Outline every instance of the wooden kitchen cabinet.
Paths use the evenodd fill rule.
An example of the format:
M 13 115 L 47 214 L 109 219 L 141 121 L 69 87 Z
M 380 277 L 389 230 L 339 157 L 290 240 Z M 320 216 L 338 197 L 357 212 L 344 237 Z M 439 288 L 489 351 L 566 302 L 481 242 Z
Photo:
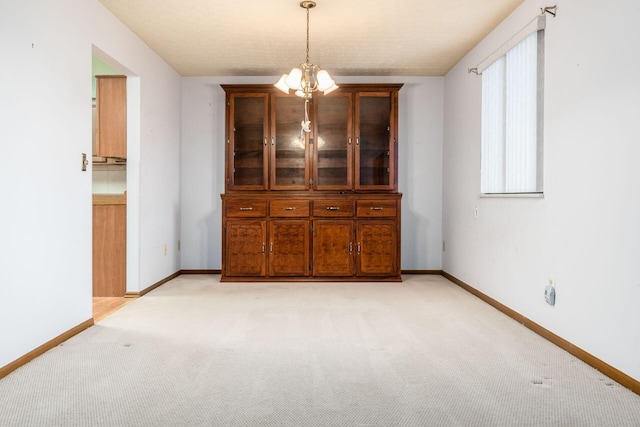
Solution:
M 126 76 L 96 76 L 96 126 L 93 155 L 97 157 L 119 158 L 124 159 L 127 157 L 127 117 Z
M 226 142 L 225 193 L 221 195 L 223 206 L 222 280 L 347 280 L 400 280 L 400 204 L 402 195 L 397 192 L 397 133 L 399 84 L 346 84 L 327 96 L 316 94 L 307 106 L 302 98 L 282 93 L 270 85 L 221 85 L 226 93 Z M 300 126 L 306 114 L 311 122 L 311 132 L 304 132 Z
M 93 212 L 93 297 L 124 297 L 126 290 L 126 204 L 122 198 L 94 195 Z

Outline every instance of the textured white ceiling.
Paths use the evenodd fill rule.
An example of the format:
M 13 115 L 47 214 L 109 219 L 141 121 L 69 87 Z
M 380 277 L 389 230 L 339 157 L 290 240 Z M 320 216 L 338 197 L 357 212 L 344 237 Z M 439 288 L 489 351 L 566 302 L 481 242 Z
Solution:
M 310 60 L 334 75 L 366 76 L 377 75 L 407 75 L 440 76 L 445 74 L 475 45 L 524 0 L 316 0 L 317 6 L 310 10 Z M 306 12 L 297 0 L 100 0 L 107 8 L 183 76 L 227 76 L 280 75 L 305 60 L 306 40 Z

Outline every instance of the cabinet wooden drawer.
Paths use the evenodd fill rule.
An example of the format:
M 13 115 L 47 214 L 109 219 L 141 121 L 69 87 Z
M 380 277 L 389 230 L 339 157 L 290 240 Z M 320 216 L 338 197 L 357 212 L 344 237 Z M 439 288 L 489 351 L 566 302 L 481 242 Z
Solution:
M 272 200 L 270 203 L 270 217 L 309 217 L 309 200 Z
M 267 200 L 238 199 L 236 200 L 227 200 L 225 211 L 227 217 L 262 217 L 266 216 L 267 208 Z
M 351 217 L 353 214 L 353 202 L 344 200 L 325 200 L 321 201 L 314 201 L 313 215 L 317 217 Z
M 357 217 L 395 217 L 397 214 L 396 202 L 391 200 L 368 200 L 364 201 L 357 201 Z

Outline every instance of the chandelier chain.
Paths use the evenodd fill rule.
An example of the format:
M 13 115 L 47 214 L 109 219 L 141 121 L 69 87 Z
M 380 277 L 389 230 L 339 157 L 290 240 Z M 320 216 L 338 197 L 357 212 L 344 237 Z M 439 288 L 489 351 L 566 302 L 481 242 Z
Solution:
M 309 34 L 310 36 L 309 29 L 309 24 L 310 20 L 309 15 L 309 9 L 307 6 L 306 11 L 306 63 L 309 63 Z

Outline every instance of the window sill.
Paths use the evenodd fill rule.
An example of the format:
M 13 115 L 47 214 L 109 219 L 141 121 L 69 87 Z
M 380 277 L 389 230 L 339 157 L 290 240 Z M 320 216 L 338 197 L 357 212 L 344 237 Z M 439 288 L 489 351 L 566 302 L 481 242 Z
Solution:
M 481 198 L 544 198 L 544 193 L 540 192 L 541 193 L 482 193 L 478 196 Z

